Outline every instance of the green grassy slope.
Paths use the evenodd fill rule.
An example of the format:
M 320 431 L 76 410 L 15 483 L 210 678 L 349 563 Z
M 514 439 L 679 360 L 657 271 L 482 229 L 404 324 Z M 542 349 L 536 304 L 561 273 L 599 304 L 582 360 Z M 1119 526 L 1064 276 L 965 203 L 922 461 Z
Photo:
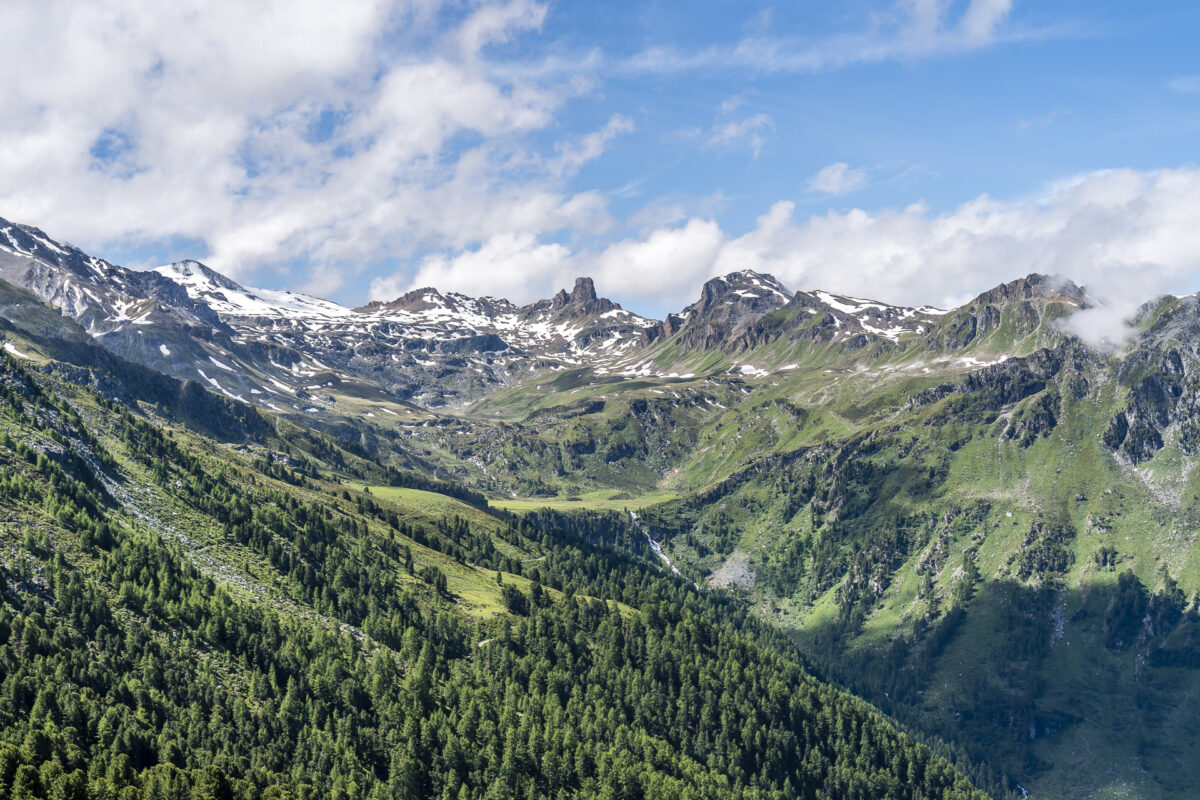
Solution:
M 1128 391 L 1108 377 L 1108 364 L 1069 348 L 980 370 L 965 383 L 920 394 L 926 379 L 907 384 L 858 376 L 857 391 L 831 396 L 828 408 L 808 411 L 805 420 L 823 413 L 855 422 L 845 433 L 752 461 L 745 469 L 699 493 L 643 512 L 675 562 L 696 580 L 730 581 L 765 617 L 790 632 L 825 668 L 911 724 L 958 742 L 1005 770 L 1038 797 L 1185 797 L 1200 778 L 1190 753 L 1200 744 L 1186 702 L 1200 687 L 1196 602 L 1200 587 L 1196 485 L 1187 453 L 1167 433 L 1165 446 L 1136 466 L 1111 451 L 1104 438 L 1111 419 L 1128 401 Z M 740 429 L 752 435 L 763 413 Z
M 1196 690 L 1196 599 L 1200 586 L 1195 459 L 1200 456 L 1200 365 L 1194 346 L 1200 315 L 1194 298 L 1170 299 L 1146 309 L 1127 348 L 1117 353 L 1091 353 L 1062 334 L 1061 321 L 1084 301 L 1077 288 L 1035 276 L 993 290 L 895 342 L 838 340 L 811 321 L 768 314 L 750 339 L 694 352 L 669 338 L 639 356 L 660 376 L 619 377 L 582 370 L 563 372 L 496 394 L 446 424 L 415 427 L 409 437 L 432 461 L 490 494 L 493 504 L 510 509 L 637 508 L 673 561 L 695 582 L 731 590 L 766 620 L 789 632 L 823 668 L 916 728 L 956 741 L 1039 796 L 1177 798 L 1200 780 L 1186 754 L 1197 745 L 1188 700 Z
M 533 513 L 517 518 L 444 493 L 406 487 L 359 489 L 360 481 L 401 476 L 356 460 L 313 434 L 292 454 L 254 440 L 220 443 L 146 406 L 125 407 L 28 360 L 0 357 L 0 795 L 21 798 L 275 798 L 510 797 L 783 798 L 788 797 L 983 798 L 949 763 L 900 733 L 866 704 L 807 675 L 793 647 L 746 617 L 742 609 L 669 576 L 644 557 L 644 539 L 617 515 Z

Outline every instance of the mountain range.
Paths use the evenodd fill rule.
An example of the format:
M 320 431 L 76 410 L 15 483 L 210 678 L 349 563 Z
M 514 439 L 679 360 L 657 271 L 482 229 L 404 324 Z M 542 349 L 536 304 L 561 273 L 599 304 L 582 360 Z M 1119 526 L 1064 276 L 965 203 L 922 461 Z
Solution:
M 355 487 L 358 514 L 385 495 L 411 516 L 455 498 L 455 514 L 501 530 L 493 553 L 468 537 L 421 557 L 460 582 L 446 590 L 461 607 L 501 602 L 502 592 L 462 566 L 487 565 L 528 589 L 515 563 L 577 556 L 560 550 L 556 531 L 570 530 L 667 587 L 740 612 L 767 644 L 870 702 L 911 735 L 926 741 L 994 796 L 1185 798 L 1200 781 L 1198 715 L 1190 699 L 1200 691 L 1200 482 L 1200 297 L 1162 297 L 1142 307 L 1119 346 L 1100 352 L 1076 338 L 1064 322 L 1096 301 L 1067 279 L 1032 274 L 989 289 L 959 308 L 903 307 L 821 291 L 793 291 L 768 275 L 746 270 L 711 279 L 693 304 L 659 321 L 641 317 L 598 295 L 590 278 L 529 306 L 426 288 L 354 309 L 302 294 L 245 287 L 193 260 L 141 272 L 112 265 L 31 227 L 0 220 L 0 326 L 11 369 L 63 383 L 54 392 L 93 392 L 82 428 L 125 441 L 107 417 L 122 407 L 190 442 L 196 453 L 223 453 L 257 477 L 320 493 Z M 229 520 L 211 524 L 206 545 L 182 546 L 180 557 L 234 592 L 271 596 L 272 566 L 256 561 Z M 176 507 L 147 463 L 138 473 L 176 516 L 168 523 L 117 480 L 107 491 L 121 517 L 162 537 L 193 514 L 216 514 L 197 496 Z M 577 588 L 648 612 L 631 590 L 593 581 Z M 297 588 L 280 605 L 351 623 Z M 256 483 L 241 477 L 219 491 L 232 502 Z M 366 543 L 376 535 L 365 517 L 351 538 Z M 59 454 L 88 437 L 62 432 Z M 555 592 L 568 589 L 566 573 L 556 574 Z

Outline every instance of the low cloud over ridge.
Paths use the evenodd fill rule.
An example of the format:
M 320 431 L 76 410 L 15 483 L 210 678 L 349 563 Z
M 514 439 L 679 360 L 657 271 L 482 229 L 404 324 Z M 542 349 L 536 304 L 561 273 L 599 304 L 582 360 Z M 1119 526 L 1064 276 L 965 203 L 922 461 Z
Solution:
M 1194 291 L 1200 268 L 1200 170 L 1191 167 L 1144 172 L 1126 169 L 1090 173 L 1056 183 L 1035 196 L 1007 203 L 984 195 L 939 214 L 922 203 L 876 212 L 855 209 L 796 219 L 794 203 L 782 200 L 771 207 L 748 233 L 732 236 L 711 219 L 691 218 L 680 224 L 660 227 L 592 252 L 536 240 L 489 242 L 469 253 L 429 258 L 413 278 L 377 279 L 371 292 L 376 298 L 395 294 L 400 288 L 432 284 L 478 293 L 528 290 L 521 299 L 530 299 L 583 273 L 595 277 L 599 290 L 647 311 L 676 308 L 694 298 L 703 280 L 744 267 L 770 273 L 795 289 L 821 288 L 903 304 L 958 305 L 988 287 L 1033 272 L 1062 275 L 1086 286 L 1098 305 L 1073 324 L 1074 331 L 1093 344 L 1122 338 L 1122 323 L 1144 302 L 1165 293 Z M 493 250 L 503 257 L 488 259 Z

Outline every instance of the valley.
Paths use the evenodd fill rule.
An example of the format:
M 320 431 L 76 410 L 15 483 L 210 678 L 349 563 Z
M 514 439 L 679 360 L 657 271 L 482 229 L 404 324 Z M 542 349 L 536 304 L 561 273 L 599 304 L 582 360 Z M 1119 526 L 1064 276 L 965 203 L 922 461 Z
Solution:
M 93 637 L 63 587 L 108 610 L 104 630 L 162 647 L 186 630 L 188 659 L 203 653 L 206 685 L 225 685 L 243 705 L 222 710 L 214 698 L 161 700 L 162 720 L 200 701 L 206 714 L 273 715 L 296 746 L 337 741 L 338 769 L 284 779 L 299 768 L 247 741 L 254 763 L 220 762 L 244 792 L 289 784 L 298 796 L 369 796 L 362 787 L 410 769 L 425 790 L 471 797 L 507 782 L 546 797 L 635 781 L 645 796 L 792 797 L 798 786 L 833 786 L 850 750 L 829 751 L 830 769 L 790 767 L 799 717 L 785 699 L 816 691 L 888 741 L 920 741 L 941 770 L 958 770 L 994 797 L 1184 798 L 1199 781 L 1194 697 L 1200 690 L 1200 555 L 1196 459 L 1200 452 L 1200 298 L 1166 296 L 1144 307 L 1119 348 L 1095 351 L 1064 324 L 1092 302 L 1085 287 L 1035 273 L 995 287 L 958 308 L 905 307 L 784 286 L 770 276 L 744 270 L 709 280 L 697 301 L 660 321 L 644 319 L 599 296 L 591 279 L 527 306 L 424 289 L 355 310 L 300 294 L 249 289 L 193 261 L 139 273 L 91 257 L 35 229 L 0 221 L 0 324 L 8 405 L 3 540 L 10 631 L 18 618 L 53 637 Z M 671 662 L 665 643 L 686 639 L 748 677 L 724 688 L 749 709 L 763 693 L 776 705 L 738 744 L 691 730 L 718 673 Z M 529 702 L 600 748 L 551 770 L 528 759 L 552 752 L 498 701 L 529 680 Z M 494 748 L 470 763 L 457 741 L 413 723 L 435 706 Z M 29 764 L 30 713 L 5 719 L 17 750 L 0 752 L 0 776 Z M 295 655 L 309 635 L 341 654 L 322 684 Z M 965 777 L 927 779 L 912 797 L 977 797 Z M 432 750 L 458 765 L 448 784 L 397 754 Z M 24 662 L 10 634 L 5 674 L 66 668 L 50 657 Z M 59 472 L 86 487 L 63 508 L 27 485 L 66 485 Z M 290 642 L 290 664 L 272 662 L 256 638 L 269 629 Z M 52 739 L 57 752 L 113 741 L 111 733 Z M 334 730 L 326 720 L 330 708 L 354 709 L 355 730 Z M 604 700 L 573 681 L 574 669 L 609 688 Z M 490 700 L 457 693 L 455 680 L 496 691 Z M 639 777 L 597 771 L 625 759 L 639 765 Z M 882 781 L 903 780 L 883 759 L 866 771 Z M 147 754 L 136 775 L 172 774 Z M 405 687 L 399 694 L 368 676 L 382 669 Z M 172 756 L 193 782 L 209 767 Z M 479 667 L 483 654 L 504 647 L 491 673 Z M 208 613 L 228 622 L 236 636 L 209 629 Z M 655 714 L 668 696 L 680 716 Z

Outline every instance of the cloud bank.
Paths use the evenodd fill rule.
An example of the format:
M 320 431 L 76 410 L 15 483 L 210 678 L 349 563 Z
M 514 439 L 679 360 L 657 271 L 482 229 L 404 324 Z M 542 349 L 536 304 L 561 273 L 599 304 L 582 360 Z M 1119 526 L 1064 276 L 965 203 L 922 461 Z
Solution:
M 419 262 L 427 275 L 458 275 L 489 259 L 500 265 L 526 252 L 531 286 L 541 286 L 536 271 L 571 256 L 561 242 L 585 240 L 613 228 L 607 197 L 572 180 L 617 138 L 635 135 L 631 113 L 617 113 L 591 131 L 561 131 L 565 106 L 583 93 L 600 92 L 607 74 L 731 66 L 750 71 L 826 68 L 869 61 L 918 58 L 986 46 L 996 40 L 1009 13 L 1009 0 L 974 0 L 964 5 L 908 0 L 867 16 L 864 30 L 803 43 L 760 31 L 757 37 L 700 53 L 679 55 L 652 48 L 630 57 L 594 50 L 577 57 L 549 42 L 547 59 L 511 45 L 540 35 L 550 7 L 534 0 L 351 0 L 333 5 L 317 0 L 194 0 L 148 4 L 135 0 L 15 0 L 1 4 L 0 95 L 0 215 L 38 224 L 91 250 L 111 248 L 199 257 L 241 279 L 267 268 L 294 272 L 285 282 L 321 293 L 332 292 L 361 272 Z M 763 113 L 737 118 L 729 106 L 697 146 L 759 150 L 773 122 Z M 654 234 L 640 249 L 660 247 L 706 224 Z M 497 288 L 523 285 L 507 275 L 515 265 L 492 272 Z M 638 250 L 634 243 L 617 242 L 611 253 Z M 397 285 L 394 275 L 377 286 Z
M 468 253 L 427 258 L 408 285 L 436 285 L 479 293 L 520 293 L 522 279 L 538 294 L 568 284 L 574 275 L 593 275 L 600 290 L 636 306 L 660 301 L 668 310 L 692 301 L 706 278 L 745 268 L 771 273 L 794 289 L 819 288 L 901 304 L 955 306 L 994 285 L 1033 272 L 1059 274 L 1086 286 L 1099 306 L 1074 320 L 1075 332 L 1094 344 L 1123 337 L 1123 323 L 1142 303 L 1165 293 L 1195 291 L 1200 267 L 1200 170 L 1189 167 L 1145 172 L 1126 169 L 1091 173 L 1053 184 L 1036 196 L 1006 203 L 983 195 L 941 214 L 920 203 L 874 213 L 854 208 L 797 219 L 793 202 L 781 201 L 770 207 L 747 233 L 732 236 L 711 219 L 692 218 L 678 224 L 661 226 L 595 251 L 578 251 L 532 238 L 491 241 Z M 377 280 L 372 295 L 385 298 L 406 282 Z
M 613 139 L 632 130 L 632 121 L 618 115 L 591 135 L 564 136 L 537 150 L 527 140 L 553 123 L 561 105 L 584 88 L 576 82 L 497 77 L 486 62 L 486 49 L 542 26 L 547 6 L 527 0 L 444 5 L 434 0 L 351 0 L 333 5 L 315 0 L 185 1 L 166 3 L 108 0 L 85 4 L 62 0 L 17 0 L 1 5 L 0 94 L 0 214 L 60 232 L 83 246 L 155 244 L 172 240 L 204 243 L 199 255 L 223 271 L 242 276 L 260 267 L 303 266 L 310 286 L 330 288 L 365 265 L 443 247 L 460 247 L 505 234 L 539 235 L 569 227 L 586 231 L 608 223 L 604 205 L 595 193 L 567 191 L 564 183 Z

